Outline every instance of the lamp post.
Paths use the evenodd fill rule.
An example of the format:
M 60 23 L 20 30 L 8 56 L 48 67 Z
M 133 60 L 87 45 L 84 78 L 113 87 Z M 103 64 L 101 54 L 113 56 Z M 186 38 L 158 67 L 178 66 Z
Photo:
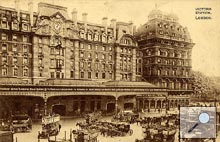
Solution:
M 46 117 L 47 113 L 47 96 L 45 92 L 44 94 L 44 114 Z
M 166 95 L 166 115 L 168 113 L 168 109 L 169 105 L 168 97 Z

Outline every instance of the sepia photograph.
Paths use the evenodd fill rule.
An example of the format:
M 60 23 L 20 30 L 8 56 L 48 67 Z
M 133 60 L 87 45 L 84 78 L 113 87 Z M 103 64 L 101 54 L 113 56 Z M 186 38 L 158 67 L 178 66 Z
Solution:
M 0 142 L 220 142 L 220 4 L 220 0 L 4 0 L 0 0 Z

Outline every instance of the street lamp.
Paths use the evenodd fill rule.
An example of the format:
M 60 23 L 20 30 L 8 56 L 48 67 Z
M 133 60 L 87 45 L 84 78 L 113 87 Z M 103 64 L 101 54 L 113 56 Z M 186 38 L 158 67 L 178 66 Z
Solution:
M 47 113 L 47 96 L 45 92 L 44 94 L 44 114 L 46 117 Z

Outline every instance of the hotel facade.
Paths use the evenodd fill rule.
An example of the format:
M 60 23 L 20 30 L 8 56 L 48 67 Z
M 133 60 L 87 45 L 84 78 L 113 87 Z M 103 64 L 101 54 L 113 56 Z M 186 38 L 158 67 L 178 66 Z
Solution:
M 158 36 L 157 17 L 150 18 L 157 15 L 159 10 L 153 10 L 149 16 L 149 25 L 150 30 L 140 27 L 137 31 L 132 22 L 119 22 L 115 19 L 110 20 L 110 25 L 106 16 L 102 20 L 102 24 L 95 24 L 87 21 L 87 13 L 82 13 L 82 20 L 77 19 L 77 12 L 74 8 L 69 17 L 66 7 L 59 6 L 46 3 L 39 3 L 37 12 L 33 12 L 33 2 L 30 0 L 28 4 L 29 10 L 25 12 L 18 7 L 19 0 L 15 0 L 16 8 L 0 7 L 0 99 L 1 103 L 0 116 L 5 117 L 11 113 L 18 111 L 27 113 L 33 117 L 38 117 L 45 108 L 50 112 L 54 112 L 63 115 L 77 115 L 85 112 L 102 111 L 108 113 L 113 113 L 128 109 L 134 109 L 140 111 L 165 111 L 179 106 L 185 104 L 189 104 L 189 97 L 192 92 L 190 83 L 191 59 L 191 49 L 193 44 L 189 36 L 187 41 L 181 40 L 177 42 L 173 39 L 166 40 L 162 35 Z M 177 47 L 165 45 L 169 41 L 173 44 L 177 43 Z M 164 61 L 176 63 L 163 64 Z M 163 28 L 163 20 L 159 19 Z M 174 55 L 170 56 L 170 52 Z

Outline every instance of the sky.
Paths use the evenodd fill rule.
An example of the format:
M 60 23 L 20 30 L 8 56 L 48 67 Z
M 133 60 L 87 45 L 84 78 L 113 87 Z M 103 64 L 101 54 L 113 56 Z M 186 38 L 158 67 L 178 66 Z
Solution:
M 192 70 L 199 71 L 209 76 L 220 76 L 220 0 L 34 0 L 34 11 L 37 11 L 37 2 L 45 2 L 49 3 L 63 6 L 68 8 L 69 17 L 71 17 L 71 11 L 75 8 L 78 12 L 78 19 L 82 19 L 82 13 L 88 13 L 88 21 L 94 23 L 101 23 L 102 17 L 108 17 L 108 22 L 114 18 L 118 20 L 116 21 L 128 22 L 132 20 L 134 24 L 138 27 L 148 21 L 148 16 L 151 10 L 155 9 L 155 5 L 157 5 L 157 8 L 167 13 L 175 13 L 179 18 L 179 22 L 182 26 L 187 27 L 190 33 L 192 39 L 195 44 L 192 51 Z M 196 20 L 195 16 L 200 16 L 195 14 L 197 8 L 211 8 L 211 11 L 204 11 L 212 13 L 203 15 L 205 16 L 211 16 L 211 20 Z M 8 0 L 6 1 L 0 0 L 0 5 L 10 7 L 15 7 L 14 0 Z M 28 10 L 28 0 L 20 0 L 20 8 L 24 10 Z

